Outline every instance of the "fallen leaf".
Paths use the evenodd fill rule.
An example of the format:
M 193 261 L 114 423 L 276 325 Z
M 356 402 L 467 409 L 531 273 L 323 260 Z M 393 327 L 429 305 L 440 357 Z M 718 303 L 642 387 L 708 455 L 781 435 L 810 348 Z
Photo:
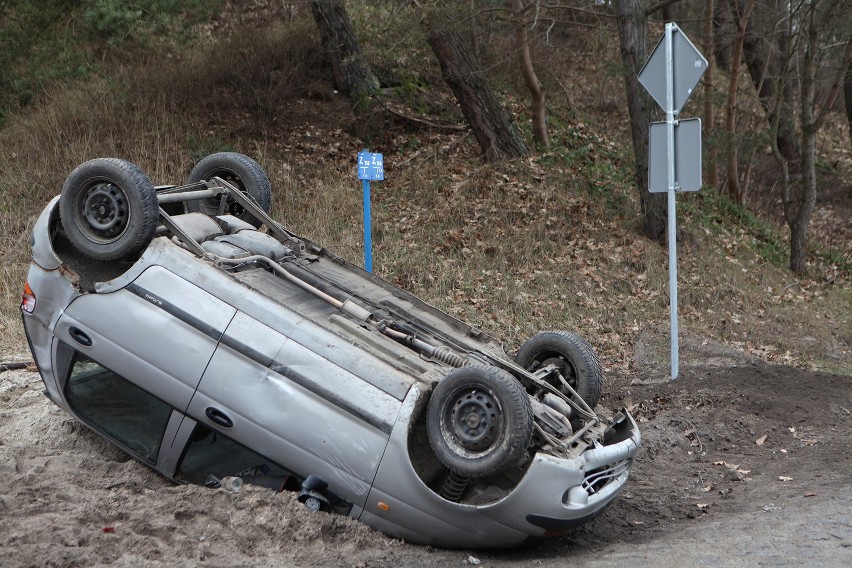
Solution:
M 817 494 L 813 492 L 808 492 L 803 495 L 806 497 L 813 497 Z
M 764 435 L 755 440 L 755 442 L 758 446 L 762 446 L 766 440 L 767 439 L 767 435 Z
M 793 479 L 792 477 L 784 476 L 779 476 L 778 480 L 785 482 L 792 481 Z

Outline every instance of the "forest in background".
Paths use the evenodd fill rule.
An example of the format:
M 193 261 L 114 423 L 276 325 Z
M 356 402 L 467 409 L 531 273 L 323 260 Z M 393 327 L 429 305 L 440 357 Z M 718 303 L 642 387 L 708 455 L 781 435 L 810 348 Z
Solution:
M 360 259 L 360 227 L 353 159 L 362 146 L 384 153 L 389 177 L 376 193 L 376 255 L 379 275 L 512 342 L 543 326 L 576 329 L 593 339 L 612 369 L 630 372 L 630 351 L 641 333 L 662 328 L 667 311 L 664 203 L 644 188 L 647 123 L 661 115 L 634 80 L 666 21 L 675 20 L 712 65 L 682 114 L 704 118 L 704 190 L 679 197 L 683 327 L 768 360 L 849 372 L 852 148 L 849 136 L 851 6 L 839 0 L 784 2 L 778 0 L 503 2 L 326 1 L 178 2 L 173 0 L 8 2 L 0 2 L 3 76 L 0 86 L 0 213 L 4 334 L 12 346 L 22 338 L 15 309 L 28 258 L 26 238 L 36 215 L 77 162 L 110 154 L 137 162 L 157 184 L 180 181 L 200 156 L 233 148 L 258 158 L 274 182 L 277 218 L 354 260 Z

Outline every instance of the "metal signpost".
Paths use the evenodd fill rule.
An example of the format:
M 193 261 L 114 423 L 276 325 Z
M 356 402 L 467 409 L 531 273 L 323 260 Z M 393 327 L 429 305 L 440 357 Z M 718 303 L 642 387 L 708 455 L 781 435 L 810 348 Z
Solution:
M 676 224 L 675 191 L 697 191 L 701 185 L 701 138 L 700 119 L 675 120 L 677 116 L 709 64 L 675 23 L 667 23 L 663 37 L 654 49 L 638 76 L 639 81 L 666 113 L 666 123 L 652 123 L 649 127 L 649 192 L 668 192 L 668 235 L 671 347 L 671 377 L 676 380 L 679 371 L 677 302 Z M 662 156 L 663 139 L 665 142 L 665 157 Z
M 364 244 L 365 270 L 372 273 L 372 238 L 371 236 L 370 181 L 377 181 L 384 180 L 383 155 L 379 153 L 371 153 L 363 149 L 357 156 L 358 168 L 358 178 L 362 180 L 363 192 L 364 230 Z

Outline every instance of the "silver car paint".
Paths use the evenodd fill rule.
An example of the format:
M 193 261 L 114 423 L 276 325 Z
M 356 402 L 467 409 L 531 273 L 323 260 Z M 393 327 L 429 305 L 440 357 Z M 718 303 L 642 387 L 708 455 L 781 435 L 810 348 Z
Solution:
M 56 336 L 73 344 L 68 328 L 75 325 L 91 335 L 93 346 L 78 348 L 126 378 L 143 377 L 145 389 L 214 429 L 222 429 L 205 417 L 208 406 L 225 406 L 235 423 L 228 435 L 294 470 L 311 472 L 327 481 L 331 490 L 362 508 L 400 405 L 411 380 L 407 374 L 347 343 L 302 316 L 246 287 L 241 287 L 217 269 L 202 263 L 187 263 L 187 253 L 163 238 L 156 239 L 136 264 L 116 280 L 97 284 L 98 294 L 82 295 L 71 304 L 56 328 Z M 297 375 L 311 382 L 316 377 L 334 381 L 324 389 L 335 391 L 340 399 L 355 401 L 364 421 L 313 393 L 324 387 L 316 383 L 310 392 L 292 380 Z M 245 347 L 287 368 L 290 380 L 245 356 Z M 252 318 L 204 290 L 202 286 L 229 298 L 242 309 L 254 313 Z M 362 457 L 358 461 L 344 459 L 339 452 L 344 446 Z M 358 378 L 353 371 L 369 378 L 381 388 Z M 187 318 L 195 319 L 195 327 L 184 322 Z M 178 319 L 173 312 L 178 307 L 183 312 Z M 278 329 L 259 322 L 264 318 Z M 207 367 L 203 380 L 198 374 Z
M 226 404 L 228 416 L 235 422 L 228 435 L 295 471 L 308 471 L 323 478 L 335 491 L 362 508 L 389 435 L 320 396 L 329 385 L 298 384 L 284 375 L 297 373 L 318 381 L 331 381 L 349 397 L 365 396 L 377 421 L 397 416 L 400 402 L 307 350 L 290 345 L 293 341 L 242 314 L 233 322 L 237 329 L 228 328 L 226 334 L 237 341 L 251 341 L 253 337 L 263 337 L 264 345 L 254 344 L 253 348 L 277 361 L 287 362 L 288 371 L 276 372 L 223 345 L 217 351 L 187 412 L 213 427 L 218 427 L 204 418 L 204 409 L 211 405 Z M 345 449 L 359 455 L 359 460 L 347 459 L 340 453 Z
M 155 468 L 171 477 L 196 421 L 221 431 L 297 472 L 317 474 L 328 482 L 332 491 L 355 504 L 349 515 L 379 529 L 413 542 L 460 547 L 511 546 L 546 531 L 526 521 L 530 513 L 569 521 L 600 513 L 627 479 L 627 470 L 590 498 L 581 487 L 585 471 L 597 465 L 632 458 L 639 443 L 639 433 L 630 417 L 630 437 L 614 445 L 591 448 L 572 460 L 537 453 L 519 484 L 499 501 L 485 505 L 466 505 L 443 500 L 422 482 L 412 467 L 408 446 L 412 415 L 449 367 L 437 361 L 427 361 L 296 290 L 269 286 L 266 272 L 228 274 L 163 238 L 156 238 L 135 264 L 113 280 L 95 283 L 96 294 L 81 294 L 70 273 L 53 251 L 49 229 L 56 198 L 41 215 L 34 231 L 33 262 L 27 278 L 37 296 L 36 312 L 23 318 L 49 397 L 70 412 L 62 397 L 62 372 L 56 340 L 70 344 L 142 386 L 188 415 L 172 412 Z M 329 262 L 324 265 L 327 275 L 346 279 L 350 291 L 442 330 L 458 347 L 508 360 L 499 343 L 450 316 L 348 264 Z M 235 422 L 230 430 L 213 423 L 204 414 L 209 406 L 222 407 Z M 92 340 L 92 347 L 79 346 L 68 332 L 71 325 L 85 330 Z
M 640 438 L 635 423 L 628 415 L 635 436 L 616 444 L 586 451 L 577 458 L 563 459 L 541 453 L 536 454 L 522 480 L 508 495 L 494 503 L 483 505 L 464 505 L 440 499 L 420 480 L 413 468 L 408 451 L 408 431 L 411 426 L 410 421 L 420 397 L 425 396 L 419 387 L 414 387 L 406 401 L 375 480 L 368 504 L 360 520 L 384 532 L 418 544 L 460 547 L 512 546 L 524 542 L 532 535 L 545 536 L 545 530 L 526 521 L 526 512 L 557 518 L 579 518 L 605 509 L 628 479 L 627 470 L 601 492 L 589 497 L 581 487 L 586 472 L 603 464 L 632 458 L 639 446 Z M 581 488 L 572 494 L 587 496 L 576 503 L 565 498 L 575 488 Z M 411 530 L 410 526 L 431 526 L 430 532 Z M 387 511 L 377 507 L 379 501 L 388 506 Z
M 237 310 L 190 283 L 159 266 L 151 266 L 134 281 L 133 286 L 146 291 L 135 293 L 125 289 L 103 294 L 88 294 L 78 297 L 69 305 L 57 326 L 57 335 L 98 361 L 181 410 L 186 408 L 218 344 L 218 340 L 187 324 L 163 309 L 152 309 L 151 305 L 166 299 L 214 329 L 224 329 Z M 77 345 L 67 330 L 73 326 L 92 336 L 92 346 Z

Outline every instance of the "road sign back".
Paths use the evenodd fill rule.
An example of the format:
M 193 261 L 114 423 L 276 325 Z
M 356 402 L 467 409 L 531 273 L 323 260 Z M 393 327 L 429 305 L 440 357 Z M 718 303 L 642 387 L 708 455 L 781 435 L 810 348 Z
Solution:
M 674 130 L 675 152 L 675 181 L 678 191 L 698 191 L 702 185 L 702 154 L 701 121 L 697 118 L 679 120 Z M 667 151 L 666 128 L 666 122 L 655 122 L 650 124 L 649 131 L 649 192 L 668 192 L 667 169 L 669 157 Z
M 674 99 L 672 111 L 676 113 L 681 110 L 708 66 L 708 62 L 679 28 L 674 28 L 672 38 L 673 78 L 674 79 L 673 92 Z M 665 112 L 666 110 L 666 57 L 665 40 L 661 39 L 638 75 L 638 80 Z

